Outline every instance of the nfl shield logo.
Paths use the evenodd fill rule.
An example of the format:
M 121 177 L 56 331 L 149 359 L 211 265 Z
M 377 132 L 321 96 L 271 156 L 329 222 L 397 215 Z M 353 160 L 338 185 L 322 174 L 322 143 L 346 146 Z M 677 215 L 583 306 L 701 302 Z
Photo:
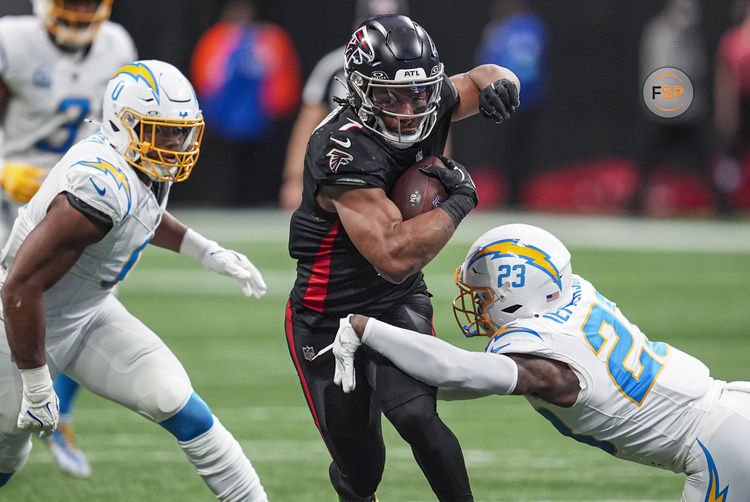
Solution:
M 313 347 L 308 346 L 304 346 L 302 349 L 304 358 L 309 361 L 313 360 L 315 356 L 315 351 Z

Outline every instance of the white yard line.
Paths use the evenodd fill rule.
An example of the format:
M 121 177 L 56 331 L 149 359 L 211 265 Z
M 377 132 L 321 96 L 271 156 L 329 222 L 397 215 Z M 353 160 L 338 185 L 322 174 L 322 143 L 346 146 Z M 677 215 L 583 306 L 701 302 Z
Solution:
M 570 247 L 614 249 L 735 252 L 750 253 L 750 220 L 682 220 L 627 218 L 608 216 L 591 216 L 512 212 L 476 212 L 469 215 L 459 227 L 452 241 L 458 243 L 471 243 L 486 230 L 505 223 L 521 222 L 542 226 L 555 234 Z M 184 209 L 173 211 L 178 218 L 214 239 L 230 241 L 267 242 L 287 242 L 290 213 L 272 210 L 204 210 Z

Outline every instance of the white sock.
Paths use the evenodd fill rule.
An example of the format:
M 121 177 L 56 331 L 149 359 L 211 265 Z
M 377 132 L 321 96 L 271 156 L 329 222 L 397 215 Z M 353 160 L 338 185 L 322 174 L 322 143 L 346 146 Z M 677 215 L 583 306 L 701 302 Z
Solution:
M 267 502 L 267 496 L 256 472 L 252 465 L 243 452 L 239 444 L 229 431 L 225 429 L 216 416 L 213 416 L 214 423 L 209 430 L 197 437 L 187 442 L 178 442 L 188 459 L 195 467 L 197 472 L 220 501 L 225 502 Z

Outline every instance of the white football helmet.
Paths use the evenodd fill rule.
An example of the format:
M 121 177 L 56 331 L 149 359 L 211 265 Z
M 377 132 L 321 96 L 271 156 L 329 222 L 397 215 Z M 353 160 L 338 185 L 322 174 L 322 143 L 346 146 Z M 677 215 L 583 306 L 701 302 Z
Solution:
M 43 20 L 44 25 L 53 37 L 56 43 L 61 46 L 72 49 L 77 49 L 91 44 L 103 22 L 109 19 L 113 0 L 32 0 L 34 13 Z
M 178 182 L 187 179 L 198 158 L 204 129 L 204 121 L 193 87 L 185 76 L 171 64 L 154 60 L 146 60 L 128 64 L 118 70 L 108 84 L 104 94 L 102 132 L 112 146 L 123 155 L 129 164 L 145 173 L 153 180 Z
M 454 314 L 459 325 L 466 336 L 491 335 L 504 325 L 516 319 L 532 317 L 557 310 L 569 304 L 572 298 L 570 253 L 558 238 L 545 230 L 527 224 L 510 224 L 494 228 L 481 236 L 471 247 L 463 264 L 456 269 L 455 280 L 460 292 L 453 302 Z

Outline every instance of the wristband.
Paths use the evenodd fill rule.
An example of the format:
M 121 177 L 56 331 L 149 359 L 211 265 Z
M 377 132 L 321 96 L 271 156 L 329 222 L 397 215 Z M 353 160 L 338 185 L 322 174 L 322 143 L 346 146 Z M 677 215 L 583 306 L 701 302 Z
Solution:
M 184 235 L 178 252 L 192 258 L 199 262 L 201 262 L 204 257 L 213 250 L 219 248 L 219 244 L 214 241 L 209 240 L 193 230 L 188 228 Z
M 33 396 L 39 394 L 46 395 L 52 382 L 48 367 L 45 363 L 43 366 L 31 369 L 19 369 L 23 383 L 23 387 L 27 393 Z
M 451 218 L 454 224 L 454 227 L 457 228 L 460 222 L 476 205 L 476 203 L 473 198 L 467 195 L 454 193 L 438 206 L 438 208 L 443 209 Z

